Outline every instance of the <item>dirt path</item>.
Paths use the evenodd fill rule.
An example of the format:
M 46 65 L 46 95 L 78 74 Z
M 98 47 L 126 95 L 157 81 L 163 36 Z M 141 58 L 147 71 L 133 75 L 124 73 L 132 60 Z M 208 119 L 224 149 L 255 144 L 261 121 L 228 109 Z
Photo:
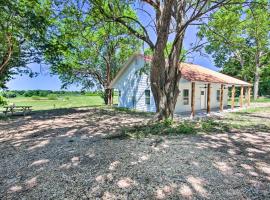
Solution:
M 168 137 L 164 137 L 159 144 L 153 145 L 152 139 L 130 140 L 108 140 L 102 138 L 105 134 L 115 132 L 121 127 L 147 121 L 148 118 L 143 115 L 96 109 L 74 110 L 70 109 L 61 111 L 35 114 L 27 117 L 20 117 L 4 122 L 0 122 L 0 199 L 137 199 L 246 199 L 270 199 L 270 131 L 268 126 L 249 127 L 245 130 L 231 133 L 219 133 L 208 135 L 196 135 Z M 263 120 L 270 123 L 269 113 L 251 113 L 244 116 L 250 120 Z

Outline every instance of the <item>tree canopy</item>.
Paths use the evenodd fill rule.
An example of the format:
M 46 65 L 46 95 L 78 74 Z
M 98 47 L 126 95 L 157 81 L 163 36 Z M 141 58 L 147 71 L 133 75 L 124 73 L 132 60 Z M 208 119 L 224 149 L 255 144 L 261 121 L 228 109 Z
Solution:
M 91 6 L 91 4 L 84 3 L 83 1 L 76 1 L 80 4 L 59 4 L 57 8 L 61 7 L 61 9 L 54 19 L 54 26 L 49 35 L 49 48 L 46 54 L 47 61 L 51 64 L 51 68 L 53 72 L 59 75 L 64 87 L 76 83 L 82 85 L 83 89 L 100 89 L 103 91 L 107 90 L 111 81 L 115 76 L 121 66 L 134 52 L 138 51 L 138 48 L 141 44 L 136 37 L 128 34 L 123 27 L 111 22 L 98 21 L 96 16 L 90 12 L 85 12 L 85 9 Z M 136 15 L 131 8 L 126 8 L 125 12 L 128 12 L 130 16 L 136 17 Z M 104 93 L 104 101 L 107 103 L 107 98 L 109 94 Z
M 45 47 L 44 43 L 46 35 L 46 31 L 49 24 L 50 8 L 51 5 L 49 0 L 41 0 L 37 1 L 27 0 L 22 1 L 18 0 L 0 0 L 0 39 L 0 87 L 5 87 L 5 82 L 11 78 L 15 73 L 28 73 L 33 76 L 32 70 L 26 66 L 32 62 L 41 63 L 42 55 L 42 51 Z
M 205 37 L 209 43 L 205 48 L 206 52 L 212 55 L 217 66 L 222 68 L 223 72 L 237 77 L 253 83 L 254 85 L 254 97 L 255 99 L 258 95 L 259 84 L 261 75 L 266 75 L 265 71 L 270 67 L 270 13 L 267 1 L 261 0 L 248 4 L 250 5 L 244 7 L 239 5 L 230 5 L 223 8 L 211 15 L 209 21 L 204 25 L 200 27 L 199 37 Z M 267 81 L 264 77 L 261 81 Z

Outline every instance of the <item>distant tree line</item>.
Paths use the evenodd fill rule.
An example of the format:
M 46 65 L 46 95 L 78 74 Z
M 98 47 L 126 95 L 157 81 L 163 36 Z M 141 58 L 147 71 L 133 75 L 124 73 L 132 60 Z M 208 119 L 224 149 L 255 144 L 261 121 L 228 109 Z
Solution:
M 51 94 L 59 95 L 64 96 L 70 95 L 70 96 L 74 95 L 78 95 L 95 96 L 100 96 L 100 92 L 98 91 L 92 91 L 94 92 L 88 91 L 61 91 L 43 90 L 11 90 L 7 91 L 3 91 L 0 95 L 6 98 L 14 98 L 18 96 L 31 97 L 35 96 L 42 97 L 46 97 Z

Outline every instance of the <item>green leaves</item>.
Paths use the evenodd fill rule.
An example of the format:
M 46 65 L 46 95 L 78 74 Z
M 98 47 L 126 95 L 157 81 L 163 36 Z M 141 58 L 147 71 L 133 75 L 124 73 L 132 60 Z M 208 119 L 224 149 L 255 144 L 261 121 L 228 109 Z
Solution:
M 59 74 L 65 88 L 70 84 L 77 83 L 82 85 L 83 89 L 87 89 L 91 88 L 102 89 L 106 88 L 109 83 L 122 65 L 128 58 L 132 54 L 137 51 L 140 44 L 136 38 L 127 34 L 125 28 L 111 21 L 106 21 L 92 8 L 92 4 L 86 4 L 78 8 L 77 4 L 81 5 L 84 1 L 77 0 L 77 3 L 73 2 L 59 4 L 60 9 L 54 20 L 54 28 L 49 35 L 49 48 L 45 55 L 47 60 L 51 65 L 52 72 Z M 100 2 L 102 4 L 104 9 L 110 9 L 107 2 Z M 132 15 L 137 16 L 136 15 L 129 6 L 124 12 L 130 12 Z M 109 72 L 109 78 L 106 73 Z M 108 72 L 108 66 L 110 68 Z
M 201 27 L 198 36 L 202 38 L 205 37 L 209 43 L 205 48 L 206 52 L 212 55 L 217 66 L 223 68 L 223 72 L 233 75 L 251 82 L 254 80 L 255 66 L 257 65 L 264 66 L 269 66 L 270 64 L 269 60 L 270 44 L 269 34 L 270 30 L 270 15 L 267 1 L 263 0 L 256 2 L 252 2 L 246 6 L 236 4 L 232 5 L 227 5 L 211 15 L 209 20 L 205 25 Z
M 46 47 L 45 43 L 46 31 L 50 23 L 51 6 L 51 2 L 47 0 L 34 1 L 30 0 L 0 0 L 0 48 L 0 87 L 5 87 L 5 82 L 11 78 L 14 73 L 22 73 L 26 72 L 30 75 L 32 74 L 29 68 L 22 69 L 30 62 L 41 62 L 42 58 L 42 50 Z

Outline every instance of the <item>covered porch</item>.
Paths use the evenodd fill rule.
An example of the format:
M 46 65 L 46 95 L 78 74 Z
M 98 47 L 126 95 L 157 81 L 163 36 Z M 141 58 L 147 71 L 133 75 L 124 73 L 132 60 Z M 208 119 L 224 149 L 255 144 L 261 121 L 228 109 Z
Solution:
M 214 115 L 215 115 L 224 111 L 228 112 L 241 109 L 245 107 L 250 107 L 251 95 L 251 85 L 233 85 L 221 83 L 220 86 L 219 107 L 220 108 L 212 108 L 211 110 L 211 100 L 212 102 L 211 95 L 212 92 L 211 87 L 211 83 L 209 83 L 205 84 L 207 92 L 206 93 L 207 98 L 206 105 L 206 109 L 196 110 L 196 104 L 195 97 L 196 99 L 196 94 L 200 94 L 196 91 L 196 82 L 191 82 L 191 109 L 190 118 L 194 118 L 196 115 L 200 117 L 211 114 L 212 111 Z M 227 87 L 228 90 L 229 88 L 228 97 L 229 101 L 227 105 L 224 105 L 224 89 Z M 187 116 L 189 112 L 185 112 L 181 113 L 176 113 L 183 116 Z M 240 91 L 239 95 L 236 95 L 236 88 L 238 87 Z M 235 100 L 238 99 L 238 101 Z
M 207 115 L 210 115 L 211 111 L 211 103 L 214 99 L 211 99 L 212 87 L 218 85 L 220 92 L 219 99 L 219 105 L 218 112 L 223 112 L 225 108 L 229 108 L 233 111 L 237 107 L 242 108 L 245 106 L 250 107 L 251 89 L 252 84 L 218 72 L 196 65 L 187 63 L 181 63 L 180 68 L 181 73 L 184 79 L 190 81 L 191 87 L 191 110 L 190 117 L 193 118 L 196 116 L 196 113 L 202 113 L 202 111 Z M 200 95 L 200 91 L 196 91 L 196 85 L 203 83 L 205 87 L 206 91 L 206 108 L 205 110 L 196 110 L 196 100 L 195 102 L 196 95 Z M 230 105 L 225 105 L 223 100 L 225 97 L 224 91 L 225 87 L 229 91 L 226 95 L 230 102 Z M 240 88 L 236 91 L 236 88 Z M 239 97 L 239 99 L 236 103 L 236 101 Z

